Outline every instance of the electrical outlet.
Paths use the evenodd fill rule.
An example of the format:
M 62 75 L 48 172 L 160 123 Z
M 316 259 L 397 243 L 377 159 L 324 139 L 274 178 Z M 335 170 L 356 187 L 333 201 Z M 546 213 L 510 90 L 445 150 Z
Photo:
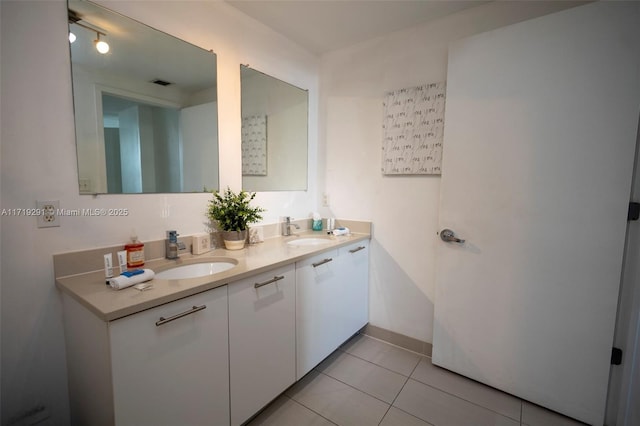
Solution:
M 38 228 L 59 227 L 60 223 L 58 214 L 59 206 L 59 200 L 53 201 L 36 201 L 36 207 L 39 211 L 39 215 L 37 217 L 37 224 Z
M 81 193 L 91 193 L 92 188 L 91 187 L 91 180 L 88 178 L 80 178 L 79 181 L 79 189 Z
M 330 201 L 329 194 L 325 192 L 322 196 L 322 205 L 325 207 L 329 207 L 330 205 Z

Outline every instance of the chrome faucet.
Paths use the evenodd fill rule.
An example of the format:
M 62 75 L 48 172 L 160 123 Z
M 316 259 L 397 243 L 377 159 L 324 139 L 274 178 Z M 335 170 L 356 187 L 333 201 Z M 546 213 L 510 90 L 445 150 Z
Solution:
M 282 236 L 288 236 L 292 235 L 291 228 L 292 226 L 296 228 L 296 229 L 300 229 L 300 226 L 294 223 L 291 223 L 291 217 L 289 216 L 284 216 L 286 217 L 282 217 L 283 221 L 281 225 Z

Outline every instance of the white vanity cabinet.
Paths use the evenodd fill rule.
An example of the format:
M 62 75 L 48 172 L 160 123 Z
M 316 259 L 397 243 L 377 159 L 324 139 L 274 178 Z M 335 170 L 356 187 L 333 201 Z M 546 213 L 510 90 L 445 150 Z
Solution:
M 206 284 L 221 286 L 198 292 L 200 286 L 186 279 L 170 283 L 160 280 L 156 283 L 165 295 L 128 289 L 116 291 L 104 286 L 102 273 L 75 274 L 57 279 L 56 283 L 62 290 L 71 420 L 72 425 L 111 426 L 242 425 L 313 368 L 368 322 L 368 239 L 331 238 L 332 245 L 318 251 L 294 249 L 279 240 L 265 242 L 275 253 L 269 252 L 270 263 L 258 258 L 251 268 L 241 264 L 237 273 Z M 191 284 L 192 295 L 176 299 L 180 288 L 184 294 Z M 166 285 L 174 286 L 177 293 L 167 292 Z
M 229 423 L 228 356 L 228 319 L 227 286 L 223 286 L 109 322 L 102 321 L 73 299 L 65 295 L 64 302 L 72 424 L 77 425 L 167 426 L 212 424 L 225 425 Z
M 338 249 L 326 251 L 311 258 L 296 263 L 296 314 L 297 380 L 301 378 L 368 322 L 368 241 L 363 241 Z
M 295 361 L 296 357 L 295 334 L 295 265 L 291 264 L 229 284 L 229 332 L 231 425 L 239 425 L 248 419 L 295 382 L 296 378 Z

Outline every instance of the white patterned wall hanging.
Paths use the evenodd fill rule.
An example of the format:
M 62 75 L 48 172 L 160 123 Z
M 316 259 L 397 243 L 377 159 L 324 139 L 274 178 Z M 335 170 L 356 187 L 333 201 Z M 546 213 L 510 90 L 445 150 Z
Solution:
M 428 84 L 416 87 L 401 89 L 386 93 L 383 103 L 383 112 L 382 174 L 389 175 L 424 174 L 435 175 L 441 174 L 442 147 L 443 137 L 446 82 Z
M 242 156 L 242 174 L 248 176 L 267 176 L 267 120 L 266 116 L 254 116 L 243 117 L 242 122 L 242 138 L 241 142 Z

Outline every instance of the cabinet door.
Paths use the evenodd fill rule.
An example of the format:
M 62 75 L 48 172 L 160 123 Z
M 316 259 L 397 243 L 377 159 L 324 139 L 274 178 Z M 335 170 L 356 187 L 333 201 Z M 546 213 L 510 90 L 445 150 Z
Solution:
M 110 322 L 111 350 L 116 425 L 154 426 L 163 425 L 225 425 L 229 423 L 227 285 Z
M 361 241 L 345 247 L 340 248 L 338 257 L 341 298 L 336 301 L 338 305 L 336 314 L 339 315 L 340 324 L 336 331 L 339 335 L 341 341 L 345 341 L 368 323 L 368 289 L 369 241 Z
M 341 295 L 338 274 L 337 250 L 331 250 L 297 263 L 296 268 L 296 315 L 297 379 L 299 379 L 313 368 L 341 344 L 340 336 L 335 331 L 340 325 L 339 316 L 336 314 Z
M 233 283 L 229 287 L 229 316 L 231 425 L 238 425 L 248 419 L 295 382 L 295 273 L 293 264 Z

